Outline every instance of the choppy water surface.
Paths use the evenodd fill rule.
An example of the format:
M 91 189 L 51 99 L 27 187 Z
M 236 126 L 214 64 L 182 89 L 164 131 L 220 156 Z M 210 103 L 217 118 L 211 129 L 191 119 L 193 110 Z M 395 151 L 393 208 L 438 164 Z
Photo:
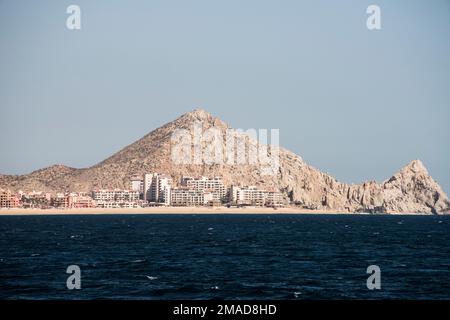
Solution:
M 450 217 L 436 216 L 292 215 L 108 215 L 0 216 L 0 298 L 5 299 L 212 299 L 440 299 L 450 299 Z M 82 290 L 70 290 L 66 289 L 66 267 L 74 264 L 81 267 Z M 369 291 L 366 286 L 366 267 L 374 264 L 381 268 L 381 290 Z

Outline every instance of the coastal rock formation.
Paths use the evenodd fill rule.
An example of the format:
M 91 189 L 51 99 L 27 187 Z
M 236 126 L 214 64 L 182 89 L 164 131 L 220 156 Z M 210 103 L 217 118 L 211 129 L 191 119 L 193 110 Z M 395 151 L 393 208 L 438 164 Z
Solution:
M 279 148 L 279 166 L 273 175 L 262 174 L 260 166 L 256 164 L 179 164 L 173 162 L 171 156 L 173 133 L 177 130 L 184 130 L 192 134 L 195 123 L 201 123 L 203 130 L 216 127 L 221 133 L 224 141 L 222 145 L 225 151 L 226 130 L 230 128 L 227 124 L 203 110 L 196 109 L 157 129 L 103 161 L 89 168 L 78 169 L 57 165 L 20 176 L 0 175 L 0 188 L 25 191 L 40 190 L 52 192 L 71 191 L 89 191 L 96 188 L 128 188 L 131 176 L 152 172 L 159 172 L 171 175 L 176 182 L 184 175 L 193 176 L 222 176 L 226 184 L 245 185 L 254 185 L 283 192 L 286 197 L 302 208 L 353 212 L 360 211 L 398 213 L 426 213 L 433 214 L 447 212 L 450 207 L 450 202 L 440 186 L 431 178 L 423 164 L 418 160 L 413 161 L 393 176 L 380 184 L 372 181 L 357 185 L 351 185 L 339 182 L 331 176 L 316 169 L 305 163 L 301 157 L 287 150 Z M 250 136 L 246 141 L 246 149 L 250 145 L 259 145 Z M 203 147 L 208 143 L 204 142 Z
M 415 160 L 405 167 L 398 173 L 383 183 L 383 205 L 391 211 L 398 212 L 421 212 L 426 211 L 425 205 L 431 213 L 446 212 L 449 208 L 449 202 L 447 197 L 441 188 L 431 177 L 421 161 Z

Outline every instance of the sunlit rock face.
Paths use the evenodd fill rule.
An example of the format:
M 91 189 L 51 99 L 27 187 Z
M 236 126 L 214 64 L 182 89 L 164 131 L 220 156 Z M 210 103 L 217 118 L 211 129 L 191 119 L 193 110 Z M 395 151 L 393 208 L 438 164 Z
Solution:
M 253 185 L 268 189 L 281 191 L 296 205 L 303 208 L 355 212 L 414 213 L 434 214 L 448 212 L 450 205 L 447 196 L 441 188 L 430 176 L 421 161 L 415 160 L 403 168 L 396 174 L 381 184 L 371 181 L 356 185 L 351 185 L 339 182 L 335 178 L 312 167 L 304 162 L 301 157 L 285 149 L 279 148 L 279 164 L 273 174 L 263 174 L 259 165 L 254 163 L 236 164 L 221 163 L 177 164 L 172 160 L 173 135 L 176 130 L 185 130 L 194 135 L 194 128 L 200 124 L 203 131 L 214 128 L 223 133 L 222 150 L 227 150 L 226 141 L 227 130 L 232 129 L 226 124 L 203 109 L 196 109 L 155 130 L 103 161 L 89 168 L 77 169 L 60 165 L 56 165 L 21 176 L 0 175 L 0 188 L 27 191 L 38 190 L 51 192 L 74 191 L 90 191 L 96 188 L 116 188 L 129 189 L 130 177 L 152 172 L 164 173 L 172 176 L 174 181 L 179 181 L 182 176 L 222 176 L 226 185 Z M 249 137 L 245 144 L 260 145 Z M 201 147 L 206 147 L 208 143 L 203 142 Z

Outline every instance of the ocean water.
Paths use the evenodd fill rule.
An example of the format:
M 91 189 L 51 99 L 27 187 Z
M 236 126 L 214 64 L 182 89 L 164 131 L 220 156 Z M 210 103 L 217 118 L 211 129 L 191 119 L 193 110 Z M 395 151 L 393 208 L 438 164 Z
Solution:
M 0 216 L 0 299 L 450 299 L 450 216 L 324 215 L 171 215 L 102 215 Z M 68 265 L 78 265 L 81 269 L 81 290 L 68 290 L 66 286 Z M 366 285 L 368 265 L 378 265 L 381 270 L 381 290 L 368 290 Z

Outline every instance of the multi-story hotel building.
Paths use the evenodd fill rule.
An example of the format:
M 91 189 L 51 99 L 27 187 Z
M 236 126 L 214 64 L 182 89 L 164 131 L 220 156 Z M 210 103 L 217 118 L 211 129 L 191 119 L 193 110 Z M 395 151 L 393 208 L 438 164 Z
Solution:
M 143 186 L 144 200 L 148 202 L 161 203 L 166 205 L 170 205 L 170 201 L 171 197 L 170 195 L 172 186 L 172 178 L 167 175 L 156 173 L 151 174 L 145 174 L 144 177 Z
M 59 208 L 68 208 L 69 206 L 69 202 L 68 195 L 64 193 L 57 193 L 55 197 L 52 197 L 51 201 L 51 205 L 54 207 Z
M 280 207 L 285 205 L 285 200 L 283 195 L 281 192 L 273 191 L 268 191 L 267 194 L 267 196 L 265 204 L 266 206 L 275 207 Z
M 0 189 L 0 208 L 15 208 L 20 206 L 20 198 L 13 194 L 12 194 L 10 190 L 6 190 Z
M 51 206 L 58 208 L 91 208 L 96 206 L 92 198 L 86 193 L 57 193 L 56 196 L 51 199 Z
M 96 190 L 92 191 L 92 197 L 94 201 L 103 201 L 105 202 L 110 201 L 114 201 L 115 199 L 115 190 L 106 190 L 102 189 L 104 190 Z
M 275 191 L 269 191 L 252 186 L 243 187 L 231 186 L 230 191 L 230 199 L 233 204 L 240 205 L 265 206 L 282 206 L 284 203 L 284 199 L 283 195 L 279 192 Z
M 92 196 L 93 200 L 98 201 L 131 201 L 129 202 L 138 201 L 139 199 L 139 193 L 138 191 L 128 190 L 122 190 L 118 189 L 110 190 L 100 189 L 102 190 L 96 190 L 92 191 Z
M 90 208 L 95 207 L 95 203 L 92 198 L 85 193 L 71 193 L 67 196 L 68 200 L 67 202 L 69 208 Z
M 0 189 L 0 207 L 3 208 L 9 208 L 10 206 L 10 202 L 11 192 L 8 190 L 6 190 Z
M 213 194 L 210 192 L 201 191 L 197 190 L 187 187 L 182 187 L 180 188 L 173 188 L 171 191 L 171 195 L 170 204 L 173 206 L 203 206 L 213 201 Z
M 250 205 L 263 206 L 265 203 L 265 197 L 266 191 L 259 189 L 255 186 L 241 187 L 232 186 L 230 192 L 232 199 L 232 203 L 239 205 Z
M 143 193 L 144 187 L 144 182 L 141 176 L 132 176 L 130 180 L 130 190 L 134 191 L 138 191 L 139 193 Z
M 138 207 L 139 203 L 139 191 L 127 190 L 122 190 L 116 189 L 114 190 L 96 190 L 92 191 L 92 199 L 94 200 L 97 207 L 106 208 L 129 208 Z
M 28 199 L 38 200 L 50 202 L 51 200 L 51 193 L 48 193 L 40 191 L 33 191 L 26 194 L 22 194 Z
M 25 208 L 46 208 L 50 206 L 51 204 L 52 199 L 52 195 L 53 194 L 40 191 L 34 191 L 26 193 L 19 191 L 20 198 L 22 199 L 22 206 Z
M 197 178 L 187 177 L 183 177 L 181 182 L 182 186 L 183 186 L 202 192 L 211 192 L 213 196 L 213 200 L 222 202 L 226 200 L 226 195 L 227 191 L 222 179 L 223 178 L 217 177 L 212 178 L 204 177 Z

